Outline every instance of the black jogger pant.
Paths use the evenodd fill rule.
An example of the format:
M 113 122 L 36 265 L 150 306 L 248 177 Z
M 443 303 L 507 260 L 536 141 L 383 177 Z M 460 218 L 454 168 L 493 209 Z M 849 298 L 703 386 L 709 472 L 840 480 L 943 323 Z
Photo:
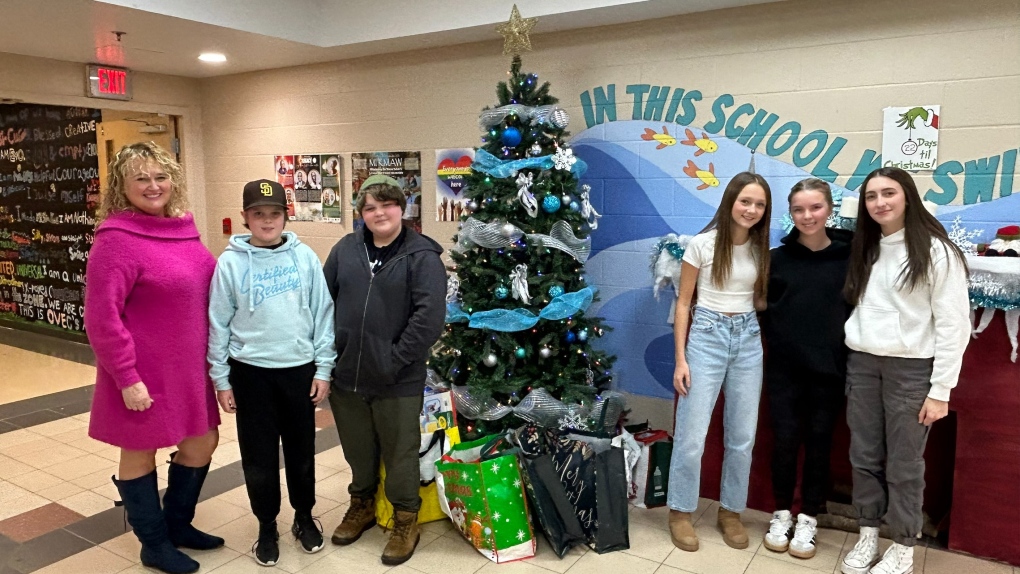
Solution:
M 803 514 L 816 516 L 824 511 L 829 489 L 831 447 L 835 423 L 844 404 L 844 380 L 839 376 L 813 374 L 790 360 L 773 360 L 767 365 L 766 374 L 774 443 L 772 459 L 772 479 L 776 508 L 782 510 L 791 510 L 797 479 L 798 454 L 802 443 L 805 451 L 801 489 Z
M 233 388 L 236 407 L 237 431 L 246 486 L 252 510 L 260 522 L 272 522 L 279 514 L 281 502 L 279 471 L 279 446 L 282 441 L 289 496 L 292 507 L 298 512 L 310 512 L 315 503 L 315 480 L 314 467 L 315 445 L 315 405 L 311 402 L 310 392 L 316 369 L 314 362 L 297 367 L 273 369 L 253 366 L 230 359 L 229 382 Z
M 351 468 L 353 478 L 348 490 L 351 496 L 363 499 L 373 499 L 378 488 L 380 459 L 386 466 L 385 495 L 396 510 L 416 513 L 422 504 L 419 494 L 420 483 L 419 450 L 421 445 L 420 416 L 423 403 L 423 394 L 410 397 L 380 398 L 366 397 L 358 393 L 334 388 L 329 398 L 344 455 Z

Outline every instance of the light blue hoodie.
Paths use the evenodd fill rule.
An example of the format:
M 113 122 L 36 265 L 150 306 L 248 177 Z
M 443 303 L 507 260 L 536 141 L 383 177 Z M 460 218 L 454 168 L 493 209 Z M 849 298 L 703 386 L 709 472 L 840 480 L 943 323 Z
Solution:
M 314 362 L 316 366 L 315 378 L 329 381 L 337 357 L 334 342 L 334 309 L 319 259 L 310 247 L 301 243 L 294 232 L 284 231 L 284 244 L 274 250 L 250 245 L 250 234 L 232 236 L 227 248 L 218 260 L 212 281 L 209 310 L 210 327 L 207 359 L 211 366 L 210 375 L 218 391 L 230 390 L 228 357 L 253 366 L 268 368 L 288 368 Z

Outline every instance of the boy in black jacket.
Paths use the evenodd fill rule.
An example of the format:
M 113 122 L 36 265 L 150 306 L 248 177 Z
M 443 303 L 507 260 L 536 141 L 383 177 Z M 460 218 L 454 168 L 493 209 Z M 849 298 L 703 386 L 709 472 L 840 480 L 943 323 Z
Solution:
M 419 416 L 422 407 L 427 354 L 441 334 L 445 321 L 446 272 L 440 256 L 443 250 L 435 241 L 402 225 L 401 219 L 407 201 L 396 180 L 377 174 L 363 182 L 355 205 L 365 222 L 364 228 L 342 238 L 332 249 L 324 267 L 328 288 L 335 302 L 335 318 L 337 359 L 330 401 L 344 454 L 352 469 L 351 502 L 346 515 L 331 537 L 334 544 L 351 544 L 375 524 L 375 504 L 380 458 L 387 468 L 385 493 L 395 510 L 393 533 L 383 553 L 382 562 L 388 565 L 402 564 L 412 556 L 419 538 L 417 514 L 420 507 L 418 453 L 420 442 Z

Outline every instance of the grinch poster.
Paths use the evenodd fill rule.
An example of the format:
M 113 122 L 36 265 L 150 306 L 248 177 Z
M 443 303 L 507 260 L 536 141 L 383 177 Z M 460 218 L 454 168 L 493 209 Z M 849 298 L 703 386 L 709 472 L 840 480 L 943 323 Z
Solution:
M 474 157 L 474 150 L 470 148 L 457 148 L 453 149 L 436 149 L 436 221 L 448 222 L 460 220 L 460 216 L 467 210 L 467 205 L 464 195 L 466 177 L 471 173 L 471 167 Z

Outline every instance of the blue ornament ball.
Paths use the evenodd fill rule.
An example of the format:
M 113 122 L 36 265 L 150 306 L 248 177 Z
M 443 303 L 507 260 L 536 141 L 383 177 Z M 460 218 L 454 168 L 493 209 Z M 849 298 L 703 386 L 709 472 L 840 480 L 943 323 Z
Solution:
M 516 127 L 508 127 L 502 132 L 500 140 L 505 146 L 514 147 L 518 145 L 522 140 L 522 134 Z
M 517 347 L 515 350 L 515 356 L 520 359 L 521 359 L 525 358 L 526 354 L 526 353 L 525 349 L 521 347 Z
M 577 335 L 572 331 L 568 331 L 565 336 L 565 339 L 567 343 L 572 343 L 576 341 L 577 339 Z
M 499 286 L 495 288 L 494 294 L 496 298 L 502 300 L 507 298 L 509 294 L 508 288 L 504 286 Z
M 559 285 L 555 285 L 550 287 L 548 291 L 549 296 L 552 298 L 558 297 L 564 294 L 564 288 Z
M 571 201 L 569 205 L 569 209 L 576 212 L 580 210 L 580 208 L 579 204 L 575 201 Z
M 587 329 L 580 330 L 577 336 L 578 340 L 583 342 L 587 340 L 588 336 L 588 332 Z
M 558 197 L 551 195 L 546 195 L 543 199 L 542 203 L 542 207 L 545 212 L 550 213 L 554 213 L 560 209 L 561 205 L 561 201 Z

